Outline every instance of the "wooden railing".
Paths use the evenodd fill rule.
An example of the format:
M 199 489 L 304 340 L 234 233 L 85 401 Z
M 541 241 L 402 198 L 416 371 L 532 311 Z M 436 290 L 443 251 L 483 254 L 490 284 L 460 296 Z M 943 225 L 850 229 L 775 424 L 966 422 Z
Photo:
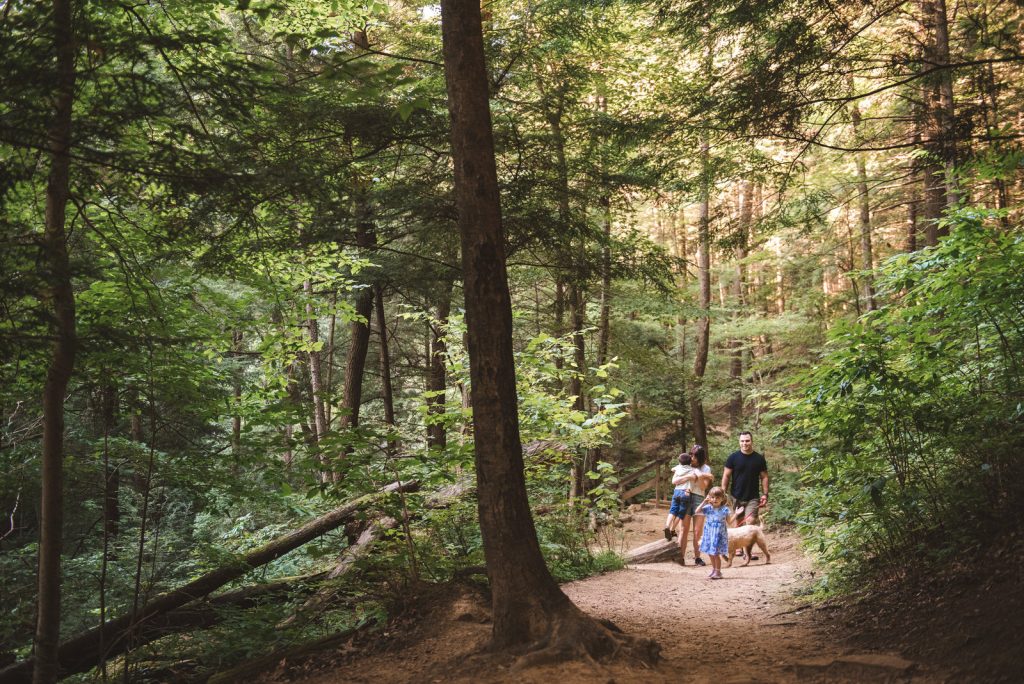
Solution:
M 668 504 L 671 497 L 671 485 L 666 478 L 671 469 L 667 467 L 669 457 L 665 457 L 650 462 L 639 470 L 621 479 L 618 485 L 618 489 L 621 501 L 626 504 L 634 497 L 641 493 L 654 489 L 655 493 L 654 500 L 655 505 Z M 638 480 L 642 480 L 639 484 L 635 484 Z

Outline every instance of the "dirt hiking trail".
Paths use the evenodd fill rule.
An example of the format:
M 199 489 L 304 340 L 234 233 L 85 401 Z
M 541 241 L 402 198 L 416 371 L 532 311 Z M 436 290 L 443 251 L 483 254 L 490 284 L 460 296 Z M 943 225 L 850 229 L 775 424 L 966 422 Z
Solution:
M 277 670 L 256 681 L 301 681 L 310 684 L 332 684 L 336 682 L 518 682 L 573 684 L 580 682 L 675 682 L 683 681 L 748 682 L 944 682 L 938 674 L 895 653 L 860 651 L 833 641 L 817 619 L 816 612 L 793 595 L 811 580 L 811 568 L 791 532 L 770 529 L 767 534 L 772 563 L 765 565 L 763 557 L 746 567 L 723 568 L 724 580 L 707 580 L 707 568 L 694 566 L 688 549 L 685 567 L 673 562 L 638 565 L 562 586 L 576 604 L 595 617 L 610 619 L 626 633 L 655 639 L 662 645 L 661 662 L 653 669 L 633 663 L 604 664 L 571 662 L 517 670 L 514 655 L 482 652 L 490 634 L 488 607 L 480 592 L 470 587 L 419 600 L 415 609 L 368 642 L 344 645 L 337 651 L 303 663 L 280 662 Z M 646 508 L 631 515 L 614 542 L 628 549 L 660 538 L 666 509 Z

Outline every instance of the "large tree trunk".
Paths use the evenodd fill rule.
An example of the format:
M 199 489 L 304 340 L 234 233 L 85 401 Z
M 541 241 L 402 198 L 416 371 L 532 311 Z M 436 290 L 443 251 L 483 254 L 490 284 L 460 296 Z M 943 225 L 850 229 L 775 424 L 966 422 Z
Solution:
M 138 636 L 146 632 L 151 621 L 205 596 L 254 569 L 270 562 L 353 519 L 361 511 L 388 493 L 406 491 L 416 491 L 418 483 L 393 483 L 380 492 L 368 494 L 311 521 L 302 527 L 289 533 L 210 572 L 175 590 L 159 595 L 135 611 L 107 621 L 104 625 L 78 635 L 60 645 L 58 653 L 60 673 L 64 675 L 86 671 L 113 655 L 124 651 L 130 631 L 134 631 L 134 644 L 139 645 Z M 0 670 L 0 680 L 6 684 L 15 684 L 28 681 L 29 673 L 39 658 L 35 658 L 20 662 Z M 52 682 L 56 681 L 58 664 L 55 656 Z
M 440 418 L 446 412 L 447 347 L 445 339 L 449 320 L 453 282 L 448 278 L 441 289 L 441 295 L 436 307 L 436 321 L 430 325 L 431 332 L 428 379 L 427 389 L 434 395 L 427 398 L 428 417 L 435 418 L 434 422 L 429 423 L 427 429 L 427 447 L 442 449 L 447 445 L 447 430 Z
M 580 612 L 559 588 L 544 563 L 527 501 L 519 427 L 512 340 L 512 318 L 490 114 L 479 3 L 475 0 L 444 0 L 442 7 L 443 49 L 450 116 L 456 199 L 461 240 L 478 486 L 478 511 L 492 595 L 494 647 L 503 648 L 533 644 L 547 645 L 546 653 L 557 657 L 579 652 L 604 657 L 621 649 L 621 638 Z M 645 641 L 636 652 L 656 660 L 657 646 Z
M 58 675 L 57 651 L 60 637 L 61 564 L 63 513 L 64 397 L 74 368 L 76 344 L 76 317 L 65 226 L 70 177 L 70 153 L 75 80 L 75 61 L 71 0 L 54 0 L 54 41 L 57 57 L 57 79 L 54 103 L 54 116 L 48 132 L 48 148 L 51 164 L 46 189 L 45 212 L 45 228 L 41 243 L 41 265 L 45 272 L 46 289 L 41 299 L 50 306 L 53 316 L 51 328 L 54 339 L 42 397 L 43 419 L 37 617 L 34 647 L 36 658 L 33 679 L 36 684 L 55 682 Z

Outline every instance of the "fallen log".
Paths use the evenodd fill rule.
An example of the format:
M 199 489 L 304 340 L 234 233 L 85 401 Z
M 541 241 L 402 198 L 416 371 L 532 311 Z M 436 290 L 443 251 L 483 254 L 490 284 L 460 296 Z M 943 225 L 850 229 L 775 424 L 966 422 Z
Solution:
M 664 562 L 671 562 L 679 559 L 680 555 L 679 547 L 677 543 L 660 539 L 628 551 L 625 555 L 625 560 L 627 564 L 638 564 Z
M 313 593 L 319 581 L 327 576 L 327 571 L 307 575 L 283 578 L 267 583 L 249 586 L 223 593 L 214 597 L 192 602 L 182 607 L 157 616 L 138 626 L 131 640 L 131 648 L 136 649 L 171 634 L 209 628 L 221 622 L 229 610 L 242 610 L 252 608 L 267 600 L 278 596 Z M 105 651 L 103 660 L 109 660 L 127 650 L 128 641 L 122 641 L 119 648 Z
M 327 580 L 336 580 L 349 572 L 357 561 L 367 556 L 378 539 L 387 531 L 398 527 L 398 521 L 388 516 L 366 525 L 359 536 L 352 545 L 344 549 L 335 567 L 324 575 Z M 331 582 L 306 601 L 294 614 L 278 623 L 278 628 L 308 621 L 310 617 L 319 613 L 337 595 L 339 582 Z
M 137 645 L 136 637 L 146 623 L 210 594 L 218 588 L 332 530 L 351 520 L 357 512 L 391 492 L 414 491 L 420 486 L 416 482 L 400 483 L 395 482 L 378 492 L 363 496 L 325 514 L 253 551 L 238 557 L 233 563 L 216 569 L 177 589 L 159 595 L 141 607 L 137 613 L 122 615 L 62 643 L 57 651 L 61 677 L 89 670 L 113 656 L 126 652 Z M 26 684 L 31 681 L 34 659 L 30 658 L 0 670 L 0 684 Z

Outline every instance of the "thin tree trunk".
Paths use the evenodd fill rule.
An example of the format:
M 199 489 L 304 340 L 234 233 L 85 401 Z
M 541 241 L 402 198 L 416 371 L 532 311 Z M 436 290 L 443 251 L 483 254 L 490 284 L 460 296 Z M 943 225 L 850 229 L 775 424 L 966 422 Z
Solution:
M 241 412 L 242 380 L 240 368 L 236 369 L 232 379 L 234 404 L 233 403 L 234 414 L 232 418 L 232 429 L 231 444 L 232 454 L 235 459 L 237 465 L 240 454 L 241 442 L 241 425 L 242 423 Z M 233 331 L 233 340 L 232 347 L 233 351 L 237 353 L 242 351 L 243 332 L 239 330 Z M 236 355 L 236 360 L 242 357 Z
M 954 104 L 952 69 L 943 68 L 938 71 L 939 118 L 944 179 L 947 206 L 953 207 L 960 201 L 960 190 L 956 175 L 956 166 L 958 154 L 958 145 Z M 947 7 L 946 0 L 934 0 L 935 25 L 935 48 L 936 66 L 945 66 L 951 64 Z
M 106 619 L 106 596 L 109 565 L 112 555 L 110 551 L 111 541 L 118 535 L 120 516 L 119 498 L 120 480 L 118 469 L 111 469 L 109 438 L 114 428 L 117 396 L 115 387 L 106 382 L 102 389 L 103 459 L 104 481 L 103 538 L 99 583 L 99 625 L 102 626 Z M 101 677 L 105 682 L 107 677 L 105 662 L 101 667 Z M 101 651 L 105 648 L 101 640 L 100 647 Z
M 746 302 L 745 291 L 747 275 L 744 261 L 747 256 L 747 245 L 752 215 L 753 185 L 748 179 L 740 182 L 737 230 L 737 245 L 735 249 L 736 262 L 732 296 L 736 309 L 736 318 L 742 316 Z M 732 390 L 729 405 L 729 424 L 732 429 L 738 428 L 742 422 L 743 406 L 742 378 L 743 372 L 743 344 L 741 339 L 734 337 L 729 340 L 730 356 L 730 383 Z
M 436 320 L 431 326 L 431 334 L 428 379 L 428 391 L 434 395 L 427 398 L 428 416 L 434 420 L 427 425 L 427 445 L 431 448 L 444 449 L 447 445 L 447 429 L 440 418 L 446 412 L 447 347 L 445 339 L 449 321 L 453 283 L 452 279 L 447 279 L 441 289 L 441 296 L 437 303 Z
M 710 322 L 709 313 L 711 298 L 710 263 L 710 193 L 709 142 L 706 135 L 701 140 L 701 156 L 702 164 L 698 226 L 697 260 L 698 264 L 698 306 L 702 312 L 696 323 L 697 338 L 693 369 L 694 389 L 690 396 L 691 419 L 695 441 L 706 449 L 708 448 L 707 429 L 701 394 L 708 359 L 710 336 Z
M 307 331 L 310 349 L 306 356 L 309 370 L 312 406 L 313 427 L 317 444 L 327 436 L 327 421 L 324 402 L 321 359 L 320 352 L 316 348 L 319 344 L 319 321 L 313 306 L 314 293 L 311 280 L 307 279 L 303 283 L 303 288 L 306 298 L 305 306 Z
M 920 200 L 917 189 L 920 175 L 920 166 L 915 158 L 908 161 L 910 182 L 906 185 L 907 189 L 907 219 L 906 242 L 906 251 L 911 253 L 917 251 L 918 247 L 919 223 L 919 208 Z M 920 147 L 921 138 L 917 123 L 915 123 L 915 130 L 910 141 L 914 148 Z
M 40 538 L 39 543 L 37 617 L 34 645 L 36 660 L 33 679 L 36 684 L 56 682 L 59 674 L 58 657 L 61 609 L 61 566 L 63 511 L 64 399 L 74 367 L 77 340 L 74 296 L 66 240 L 66 207 L 70 194 L 70 155 L 75 79 L 75 55 L 71 0 L 53 0 L 54 39 L 57 61 L 57 77 L 53 117 L 48 133 L 50 164 L 45 201 L 45 228 L 41 243 L 42 266 L 45 270 L 46 290 L 41 298 L 51 309 L 53 315 L 52 332 L 54 339 L 42 397 L 43 423 L 41 466 Z
M 574 281 L 569 284 L 568 295 L 572 328 L 572 337 L 574 353 L 574 366 L 569 383 L 569 394 L 575 397 L 573 406 L 576 411 L 585 412 L 587 409 L 583 383 L 586 371 L 585 348 L 585 342 L 583 333 L 584 321 L 584 299 L 581 285 Z M 574 455 L 573 460 L 570 495 L 570 499 L 581 496 L 585 493 L 586 485 L 585 473 L 588 467 L 586 456 Z
M 927 153 L 920 161 L 924 183 L 924 214 L 926 222 L 925 241 L 927 246 L 934 246 L 948 230 L 938 224 L 943 210 L 950 202 L 946 178 L 946 160 L 949 155 L 948 138 L 953 132 L 945 127 L 952 122 L 952 112 L 943 110 L 943 78 L 950 75 L 948 68 L 922 78 L 922 100 L 924 104 L 924 118 L 926 122 L 924 148 Z M 944 61 L 939 46 L 937 19 L 939 15 L 935 0 L 920 0 L 919 17 L 921 27 L 922 69 L 930 69 L 940 64 L 948 63 L 948 25 L 945 57 Z M 945 26 L 945 2 L 941 12 Z
M 611 204 L 609 196 L 603 196 L 601 200 L 604 241 L 602 249 L 601 273 L 602 277 L 600 309 L 598 329 L 598 345 L 596 363 L 600 367 L 607 362 L 610 337 L 611 266 Z
M 581 245 L 574 247 L 575 240 L 570 239 L 570 271 L 566 296 L 569 312 L 574 353 L 574 368 L 569 380 L 569 394 L 574 397 L 574 408 L 578 411 L 587 411 L 586 399 L 583 393 L 583 379 L 586 371 L 585 342 L 583 334 L 584 318 L 584 304 L 583 286 L 581 281 L 585 256 Z M 566 235 L 572 234 L 568 172 L 562 123 L 565 103 L 562 95 L 563 87 L 558 87 L 555 106 L 547 110 L 545 115 L 549 123 L 558 176 L 558 209 L 560 226 Z M 585 489 L 586 456 L 574 455 L 573 460 L 569 495 L 571 499 L 583 495 Z
M 685 219 L 685 208 L 679 207 L 677 218 L 673 223 L 674 242 L 677 257 L 683 264 L 679 271 L 678 286 L 680 292 L 685 292 L 688 285 L 688 273 L 687 269 L 689 254 L 687 227 Z M 680 443 L 683 449 L 687 449 L 688 425 L 688 399 L 693 392 L 692 381 L 684 372 L 678 407 L 679 405 Z M 677 319 L 677 343 L 676 354 L 681 369 L 685 366 L 687 354 L 687 321 L 685 315 L 680 314 Z
M 104 523 L 105 541 L 116 538 L 119 532 L 120 522 L 120 470 L 117 466 L 111 467 L 110 459 L 109 438 L 115 430 L 117 407 L 117 388 L 109 383 L 105 383 L 101 390 L 101 404 L 104 446 L 103 458 L 104 478 Z
M 849 213 L 849 207 L 847 207 L 845 213 L 845 221 L 847 232 L 846 238 L 847 256 L 845 267 L 847 277 L 851 285 L 853 293 L 853 301 L 858 318 L 862 313 L 859 283 L 853 272 L 855 269 L 855 258 L 854 237 L 852 224 Z
M 356 299 L 355 312 L 362 320 L 355 320 L 350 325 L 350 344 L 348 350 L 344 380 L 343 396 L 341 405 L 342 411 L 339 428 L 345 430 L 358 427 L 362 395 L 362 387 L 366 358 L 369 346 L 370 325 L 373 307 L 373 289 L 368 287 L 361 290 Z M 376 240 L 372 224 L 364 216 L 357 228 L 357 245 L 365 250 L 375 246 Z M 340 477 L 340 473 L 335 473 L 336 480 Z
M 876 309 L 876 305 L 873 278 L 871 273 L 873 269 L 873 254 L 872 233 L 870 211 L 870 201 L 867 183 L 866 163 L 862 152 L 856 152 L 855 157 L 857 184 L 862 269 L 864 273 L 861 280 L 867 311 L 872 311 Z M 855 99 L 850 110 L 853 133 L 855 144 L 859 147 L 863 142 L 861 127 L 861 113 Z
M 325 355 L 327 366 L 326 379 L 324 388 L 324 393 L 328 398 L 333 396 L 333 378 L 335 365 L 334 361 L 337 319 L 337 291 L 333 291 L 330 302 L 331 310 L 329 321 L 328 338 Z M 332 421 L 332 403 L 329 399 L 324 402 L 324 410 L 327 429 L 330 430 Z
M 156 423 L 155 396 L 152 373 L 152 350 L 149 351 L 149 386 L 148 391 L 150 438 L 148 445 L 148 457 L 145 478 L 142 483 L 142 503 L 140 513 L 139 537 L 135 569 L 131 616 L 125 635 L 127 644 L 126 650 L 134 649 L 134 640 L 137 623 L 133 616 L 138 615 L 140 604 L 146 603 L 142 598 L 142 573 L 145 547 L 149 521 L 149 511 L 156 451 L 155 442 L 157 432 Z M 126 659 L 123 670 L 123 678 L 126 683 L 130 681 L 130 662 Z
M 556 277 L 555 288 L 555 295 L 553 304 L 554 312 L 554 318 L 555 336 L 560 337 L 564 334 L 565 288 L 563 276 L 560 274 Z M 564 364 L 560 354 L 555 357 L 555 365 L 556 369 L 561 370 Z
M 375 304 L 379 341 L 379 358 L 384 409 L 384 420 L 387 425 L 392 428 L 396 425 L 394 407 L 394 397 L 391 373 L 388 334 L 383 297 L 384 290 L 382 285 L 378 284 L 375 287 Z M 388 451 L 390 455 L 394 455 L 398 447 L 397 442 L 393 439 L 388 439 Z

